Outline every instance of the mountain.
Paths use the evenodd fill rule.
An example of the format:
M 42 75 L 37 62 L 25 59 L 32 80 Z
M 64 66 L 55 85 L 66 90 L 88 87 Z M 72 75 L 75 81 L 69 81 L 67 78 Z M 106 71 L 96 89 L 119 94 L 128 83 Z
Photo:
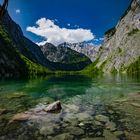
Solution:
M 67 63 L 63 63 L 57 62 L 58 63 L 52 62 L 50 62 L 44 55 L 40 48 L 40 47 L 24 36 L 22 31 L 19 25 L 14 22 L 9 15 L 7 11 L 4 17 L 0 23 L 0 73 L 0 78 L 17 78 L 34 76 L 39 75 L 44 75 L 52 73 L 54 73 L 54 70 L 62 70 L 66 71 L 73 70 L 80 70 L 87 66 L 87 65 L 91 63 L 91 61 L 82 55 L 80 61 L 75 61 L 75 63 L 71 62 Z M 84 58 L 88 60 L 84 60 L 84 59 Z M 80 59 L 80 58 L 81 57 L 77 58 Z
M 46 43 L 45 45 L 41 46 L 40 47 L 44 55 L 49 61 L 54 62 L 59 65 L 61 65 L 61 69 L 66 70 L 80 70 L 87 66 L 87 65 L 91 64 L 91 62 L 89 58 L 83 54 L 77 52 L 67 47 L 63 46 L 63 44 L 61 44 L 58 46 L 57 47 L 50 43 Z
M 74 50 L 85 55 L 89 58 L 90 58 L 91 61 L 94 61 L 96 58 L 100 47 L 98 46 L 93 45 L 88 43 L 64 43 L 60 45 L 66 47 L 73 49 L 71 50 Z
M 130 73 L 140 73 L 140 1 L 138 0 L 133 0 L 130 6 L 129 7 L 120 19 L 120 20 L 117 25 L 109 30 L 105 33 L 105 42 L 100 48 L 98 53 L 97 58 L 91 65 L 85 68 L 84 72 L 95 72 L 100 73 L 98 72 L 111 73 L 117 72 Z
M 6 14 L 3 19 L 1 24 L 3 28 L 4 28 L 7 33 L 9 37 L 13 42 L 15 45 L 15 46 L 21 54 L 22 54 L 32 61 L 36 63 L 40 64 L 49 68 L 53 68 L 52 67 L 50 63 L 44 56 L 42 52 L 39 47 L 40 46 L 38 46 L 30 40 L 28 39 L 24 36 L 22 31 L 19 25 L 14 22 L 9 15 L 7 11 Z
M 2 26 L 0 24 L 0 79 L 5 78 L 23 78 L 35 75 L 38 75 L 50 73 L 50 71 L 46 68 L 40 65 L 33 62 L 26 57 L 21 54 L 17 49 L 15 45 L 11 39 L 8 34 Z

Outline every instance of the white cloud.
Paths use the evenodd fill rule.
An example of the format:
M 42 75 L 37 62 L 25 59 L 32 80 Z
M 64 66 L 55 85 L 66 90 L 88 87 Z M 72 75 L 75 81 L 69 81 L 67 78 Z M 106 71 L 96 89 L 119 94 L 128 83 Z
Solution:
M 17 9 L 15 10 L 16 14 L 20 14 L 21 10 L 20 12 L 20 9 Z
M 37 42 L 35 43 L 39 46 L 45 45 L 47 42 L 48 41 L 43 41 L 41 42 Z
M 28 26 L 26 30 L 33 33 L 37 35 L 45 38 L 45 41 L 53 44 L 56 45 L 58 45 L 65 42 L 72 43 L 76 43 L 85 41 L 89 41 L 94 39 L 94 36 L 92 32 L 90 31 L 92 30 L 79 28 L 75 29 L 72 29 L 62 28 L 57 25 L 51 20 L 44 18 L 39 19 L 36 23 L 36 26 L 29 27 Z M 44 43 L 44 41 L 42 42 L 40 43 Z

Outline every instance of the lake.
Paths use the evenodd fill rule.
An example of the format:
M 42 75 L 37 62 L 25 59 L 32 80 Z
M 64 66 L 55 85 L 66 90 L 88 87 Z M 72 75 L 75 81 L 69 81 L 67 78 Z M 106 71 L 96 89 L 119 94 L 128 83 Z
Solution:
M 100 77 L 88 77 L 80 75 L 64 75 L 60 76 L 51 76 L 43 78 L 32 79 L 26 80 L 6 80 L 0 81 L 0 140 L 26 140 L 30 139 L 37 140 L 80 140 L 78 139 L 87 140 L 105 140 L 103 139 L 111 140 L 115 140 L 140 139 L 140 79 L 136 77 L 129 77 L 125 75 L 119 76 L 120 75 L 112 76 L 108 75 Z M 41 109 L 58 100 L 62 103 L 62 110 L 57 113 L 47 113 L 42 110 Z M 13 119 L 15 115 L 20 113 L 24 113 L 29 114 L 30 117 L 26 120 L 18 121 Z

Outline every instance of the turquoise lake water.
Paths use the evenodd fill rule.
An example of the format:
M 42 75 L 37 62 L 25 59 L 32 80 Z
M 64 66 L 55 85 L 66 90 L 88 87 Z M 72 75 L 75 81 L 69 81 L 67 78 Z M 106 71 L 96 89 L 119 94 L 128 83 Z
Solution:
M 103 77 L 90 77 L 75 75 L 66 75 L 62 76 L 52 76 L 44 78 L 40 78 L 27 80 L 13 80 L 1 81 L 0 84 L 0 109 L 3 109 L 7 111 L 6 114 L 4 114 L 0 115 L 0 120 L 1 118 L 0 125 L 1 129 L 3 129 L 3 125 L 2 125 L 4 121 L 2 121 L 4 117 L 7 119 L 11 118 L 14 114 L 21 112 L 23 112 L 35 107 L 37 105 L 41 103 L 42 104 L 51 103 L 55 101 L 60 100 L 62 104 L 72 104 L 77 106 L 80 107 L 81 112 L 84 111 L 90 112 L 89 114 L 92 115 L 96 112 L 91 113 L 91 111 L 93 107 L 93 105 L 96 105 L 96 111 L 101 113 L 102 109 L 98 105 L 105 104 L 110 104 L 112 101 L 124 98 L 127 98 L 128 94 L 131 93 L 135 93 L 140 91 L 140 79 L 136 78 L 128 77 L 124 75 L 122 76 L 111 76 L 107 75 Z M 4 135 L 1 131 L 0 136 Z
M 26 109 L 37 104 L 37 103 L 44 102 L 52 102 L 58 100 L 62 101 L 63 102 L 74 102 L 74 104 L 77 104 L 79 98 L 79 102 L 83 100 L 83 102 L 87 103 L 87 104 L 95 102 L 106 102 L 116 98 L 119 98 L 127 95 L 128 93 L 140 91 L 140 80 L 136 78 L 129 78 L 126 76 L 115 76 L 113 77 L 111 76 L 91 78 L 83 76 L 71 76 L 65 75 L 67 76 L 51 77 L 41 78 L 29 80 L 15 81 L 1 81 L 0 84 L 0 107 L 2 108 L 15 109 L 15 111 L 23 109 Z M 19 97 L 16 97 L 17 93 Z

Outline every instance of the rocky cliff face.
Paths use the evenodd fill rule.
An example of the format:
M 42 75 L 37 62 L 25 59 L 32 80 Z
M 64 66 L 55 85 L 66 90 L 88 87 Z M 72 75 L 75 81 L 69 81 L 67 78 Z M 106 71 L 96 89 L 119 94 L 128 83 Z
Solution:
M 90 64 L 91 62 L 89 58 L 83 54 L 77 52 L 67 47 L 63 46 L 63 44 L 62 44 L 58 46 L 57 47 L 52 44 L 48 43 L 47 42 L 44 46 L 40 46 L 41 49 L 44 55 L 49 61 L 54 62 L 59 66 L 61 70 L 79 70 Z M 57 66 L 56 67 L 58 70 Z
M 99 54 L 98 52 L 98 57 L 91 66 L 90 65 L 87 69 L 93 69 L 95 68 L 104 72 L 109 72 L 107 73 L 114 72 L 137 72 L 139 71 L 140 73 L 140 61 L 139 63 L 140 57 L 140 1 L 138 0 L 133 0 L 130 7 L 128 9 L 121 18 L 116 27 L 113 28 L 106 32 L 105 37 L 105 42 L 100 49 Z
M 60 45 L 68 48 L 72 48 L 71 49 L 76 51 L 85 55 L 89 58 L 90 58 L 91 61 L 94 61 L 96 58 L 100 47 L 99 46 L 95 46 L 91 44 L 86 43 L 88 44 L 82 43 L 72 43 L 74 44 L 70 43 L 64 43 Z
M 11 41 L 8 37 L 6 33 L 3 30 L 1 26 L 0 27 L 0 79 L 3 78 L 20 77 L 22 74 L 23 76 L 24 77 L 27 73 L 26 74 L 27 70 L 27 69 L 25 64 L 20 57 L 19 54 L 14 47 L 14 46 Z
M 50 63 L 44 56 L 42 52 L 39 47 L 40 46 L 38 46 L 34 43 L 28 39 L 24 36 L 22 31 L 19 25 L 16 24 L 11 18 L 8 13 L 9 12 L 7 12 L 3 19 L 1 24 L 3 28 L 4 28 L 15 45 L 16 47 L 19 51 L 20 52 L 29 59 L 36 63 L 38 63 L 49 68 L 51 68 L 52 67 Z

